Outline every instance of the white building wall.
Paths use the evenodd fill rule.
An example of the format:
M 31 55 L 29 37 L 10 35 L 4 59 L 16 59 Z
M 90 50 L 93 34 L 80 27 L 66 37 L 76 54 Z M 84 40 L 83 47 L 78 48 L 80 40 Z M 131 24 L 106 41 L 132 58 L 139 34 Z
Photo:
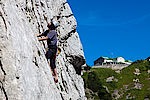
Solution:
M 117 60 L 117 62 L 125 62 L 125 59 L 122 57 L 118 57 Z
M 125 62 L 125 64 L 130 65 L 132 63 L 130 62 Z
M 106 60 L 105 58 L 104 63 L 109 62 L 113 62 L 113 60 Z

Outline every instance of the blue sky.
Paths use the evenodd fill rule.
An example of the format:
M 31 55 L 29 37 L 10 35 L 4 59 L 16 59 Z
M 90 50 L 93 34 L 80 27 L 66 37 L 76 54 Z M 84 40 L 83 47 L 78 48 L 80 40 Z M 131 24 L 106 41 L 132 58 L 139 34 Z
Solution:
M 116 57 L 121 56 L 128 60 L 132 60 L 133 61 L 142 59 L 146 59 L 150 54 L 150 5 L 150 0 L 85 0 L 67 0 L 70 5 L 78 24 L 77 26 L 77 30 L 79 34 L 83 47 L 86 59 L 87 65 L 88 63 L 91 67 L 92 66 L 94 61 L 100 57 L 103 56 L 112 57 Z

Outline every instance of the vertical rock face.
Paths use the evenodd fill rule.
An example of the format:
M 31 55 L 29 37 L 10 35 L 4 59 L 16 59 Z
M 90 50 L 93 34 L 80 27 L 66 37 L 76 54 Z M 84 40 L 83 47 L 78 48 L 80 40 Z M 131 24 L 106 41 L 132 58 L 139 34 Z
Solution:
M 84 84 L 82 79 L 80 75 L 81 67 L 85 62 L 84 55 L 81 43 L 77 31 L 76 33 L 76 28 L 77 24 L 75 19 L 69 6 L 66 0 L 6 0 L 0 0 L 0 100 L 44 100 L 82 100 L 86 99 L 84 91 Z M 54 19 L 58 21 L 59 25 L 57 29 L 58 39 L 58 47 L 61 48 L 61 54 L 57 55 L 56 62 L 58 77 L 58 83 L 54 83 L 53 77 L 43 51 L 45 50 L 46 46 L 46 41 L 42 42 L 39 42 L 35 34 L 43 31 L 47 29 L 47 23 L 51 20 L 49 19 Z

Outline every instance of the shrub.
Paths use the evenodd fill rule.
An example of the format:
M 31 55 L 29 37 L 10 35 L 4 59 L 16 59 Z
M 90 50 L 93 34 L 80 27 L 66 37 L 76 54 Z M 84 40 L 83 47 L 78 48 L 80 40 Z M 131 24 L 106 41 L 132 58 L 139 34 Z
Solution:
M 100 100 L 112 100 L 111 94 L 107 92 L 105 88 L 101 88 L 100 90 L 99 88 L 98 95 Z
M 88 77 L 87 84 L 88 88 L 92 90 L 93 92 L 97 92 L 102 86 L 100 82 L 99 83 L 99 79 L 96 73 L 97 72 L 89 72 Z

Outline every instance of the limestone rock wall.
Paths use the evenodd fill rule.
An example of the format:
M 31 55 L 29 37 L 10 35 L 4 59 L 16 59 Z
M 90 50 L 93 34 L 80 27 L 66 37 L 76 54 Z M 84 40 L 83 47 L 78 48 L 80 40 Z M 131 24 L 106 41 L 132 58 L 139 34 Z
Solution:
M 85 62 L 83 50 L 78 33 L 76 32 L 76 28 L 77 24 L 72 12 L 66 0 L 0 0 L 0 100 L 61 100 L 82 100 L 86 99 L 84 91 L 84 83 L 80 75 L 81 67 Z M 56 62 L 58 77 L 58 83 L 54 83 L 53 77 L 46 59 L 44 53 L 46 46 L 46 41 L 42 42 L 39 42 L 35 34 L 42 32 L 47 29 L 47 23 L 51 20 L 49 19 L 54 19 L 58 21 L 59 25 L 57 29 L 58 39 L 58 45 L 61 50 L 61 54 L 57 55 Z

